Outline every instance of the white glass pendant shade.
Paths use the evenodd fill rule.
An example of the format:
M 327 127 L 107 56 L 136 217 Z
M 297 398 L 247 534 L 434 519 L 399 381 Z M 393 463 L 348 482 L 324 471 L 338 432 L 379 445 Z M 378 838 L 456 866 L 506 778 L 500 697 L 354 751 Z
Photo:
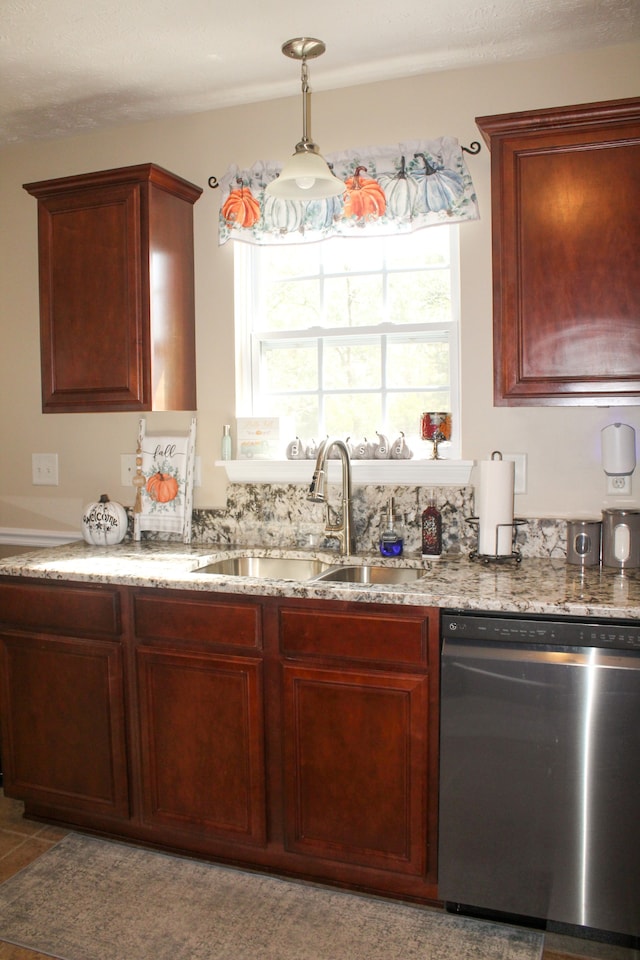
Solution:
M 284 199 L 306 200 L 328 198 L 340 196 L 345 190 L 345 183 L 333 175 L 326 162 L 319 154 L 304 150 L 295 153 L 284 165 L 279 177 L 268 185 L 265 191 L 267 195 Z

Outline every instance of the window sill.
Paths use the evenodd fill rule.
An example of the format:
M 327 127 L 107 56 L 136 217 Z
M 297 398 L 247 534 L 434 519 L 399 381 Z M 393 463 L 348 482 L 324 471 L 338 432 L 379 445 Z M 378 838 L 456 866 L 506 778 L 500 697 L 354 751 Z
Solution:
M 351 461 L 353 484 L 358 485 L 369 484 L 427 486 L 464 486 L 469 483 L 474 461 L 452 460 L 384 460 Z M 229 482 L 240 483 L 310 483 L 316 462 L 312 460 L 247 460 L 216 461 L 216 466 L 225 468 Z M 328 480 L 335 483 L 340 480 L 341 470 L 340 460 L 330 460 Z

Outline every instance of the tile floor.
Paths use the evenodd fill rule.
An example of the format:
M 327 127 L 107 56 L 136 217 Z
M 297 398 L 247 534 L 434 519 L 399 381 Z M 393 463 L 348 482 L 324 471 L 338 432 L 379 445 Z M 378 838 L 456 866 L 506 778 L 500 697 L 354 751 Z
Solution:
M 52 826 L 48 826 L 23 819 L 23 805 L 19 802 L 5 797 L 0 789 L 0 883 L 4 881 L 25 867 L 49 849 L 65 835 L 65 831 Z M 43 954 L 13 946 L 2 941 L 2 921 L 0 917 L 0 960 L 48 960 Z
M 0 884 L 32 862 L 65 836 L 65 830 L 23 819 L 23 803 L 5 797 L 0 788 Z M 545 948 L 542 960 L 640 960 L 640 952 L 547 933 L 545 937 Z M 2 940 L 2 921 L 0 916 L 0 960 L 51 960 L 43 954 L 11 945 Z

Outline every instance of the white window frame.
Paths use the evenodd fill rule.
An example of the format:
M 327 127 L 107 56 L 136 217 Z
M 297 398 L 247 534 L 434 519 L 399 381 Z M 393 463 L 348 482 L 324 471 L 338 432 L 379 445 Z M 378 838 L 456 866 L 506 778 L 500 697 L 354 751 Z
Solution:
M 260 415 L 253 412 L 253 388 L 252 365 L 260 361 L 253 345 L 251 319 L 257 308 L 254 297 L 258 288 L 256 261 L 250 244 L 234 243 L 234 280 L 236 356 L 236 415 L 242 417 Z M 450 363 L 450 391 L 452 419 L 453 425 L 451 443 L 447 450 L 447 460 L 432 461 L 432 465 L 467 463 L 459 460 L 461 448 L 460 433 L 460 279 L 459 226 L 450 224 L 450 265 L 452 321 L 432 324 L 399 324 L 387 323 L 370 327 L 355 327 L 351 332 L 357 336 L 373 335 L 383 337 L 392 334 L 409 337 L 413 333 L 425 333 L 432 325 L 435 331 L 447 331 L 449 339 Z M 418 460 L 401 462 L 407 467 L 411 463 L 424 463 L 429 454 L 426 449 L 418 454 Z M 286 334 L 269 333 L 268 339 L 273 340 L 291 336 Z

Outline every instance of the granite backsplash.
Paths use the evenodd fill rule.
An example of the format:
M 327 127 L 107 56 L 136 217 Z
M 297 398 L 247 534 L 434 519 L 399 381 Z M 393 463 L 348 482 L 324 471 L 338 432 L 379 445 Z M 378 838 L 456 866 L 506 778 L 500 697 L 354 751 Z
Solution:
M 307 500 L 307 484 L 230 483 L 227 488 L 227 503 L 225 508 L 210 509 L 196 508 L 193 512 L 192 538 L 194 542 L 257 545 L 268 547 L 320 546 L 326 544 L 323 536 L 325 512 L 324 506 Z M 394 507 L 405 517 L 405 553 L 419 553 L 421 543 L 420 518 L 432 491 L 442 515 L 443 553 L 469 553 L 477 548 L 477 526 L 468 520 L 474 516 L 474 486 L 429 488 L 418 486 L 362 485 L 353 489 L 353 507 L 358 549 L 365 552 L 377 549 L 380 520 L 390 497 L 394 497 Z M 517 526 L 515 546 L 522 557 L 566 558 L 566 521 L 551 519 L 528 519 Z M 338 485 L 329 485 L 329 503 L 339 505 L 340 489 Z M 147 535 L 160 539 L 165 539 L 160 535 Z

